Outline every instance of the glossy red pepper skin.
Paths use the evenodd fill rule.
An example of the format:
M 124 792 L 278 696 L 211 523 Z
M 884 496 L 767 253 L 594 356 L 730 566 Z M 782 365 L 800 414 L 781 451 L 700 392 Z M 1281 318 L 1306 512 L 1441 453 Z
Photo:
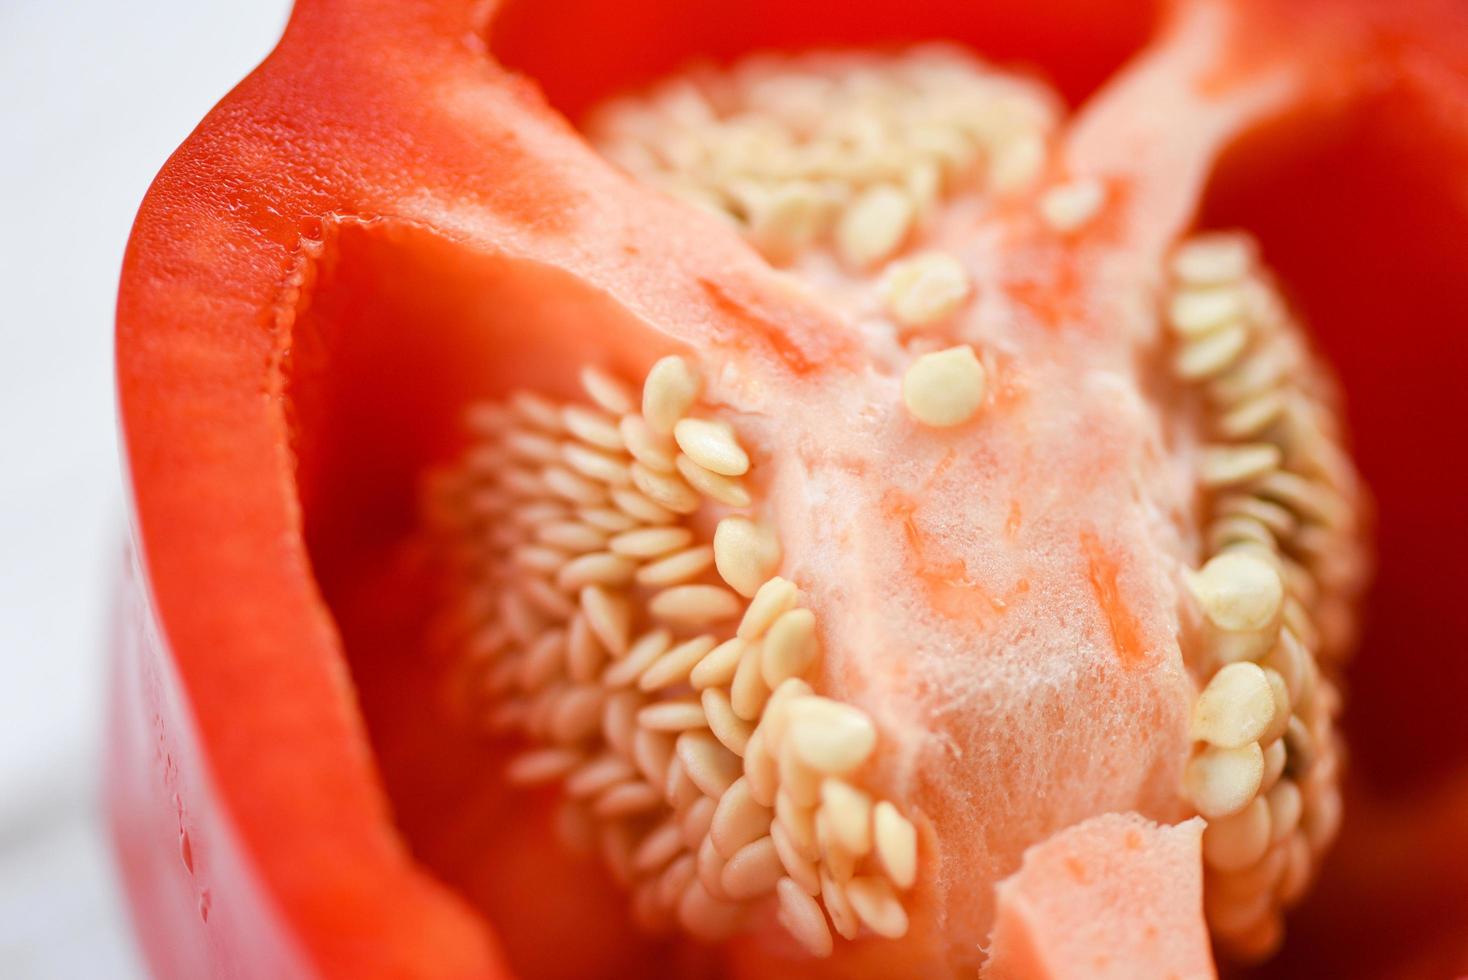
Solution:
M 505 71 L 485 49 L 494 5 L 460 0 L 302 0 L 277 51 L 204 121 L 166 166 L 140 211 L 124 267 L 118 310 L 118 379 L 129 485 L 132 546 L 119 605 L 106 785 L 133 918 L 151 966 L 162 977 L 508 977 L 494 930 L 468 903 L 413 859 L 395 826 L 302 519 L 340 488 L 296 469 L 288 378 L 299 299 L 341 229 L 373 224 L 437 259 L 461 250 L 561 267 L 635 313 L 674 305 L 722 330 L 745 327 L 686 278 L 638 274 L 638 267 L 668 268 L 659 223 L 620 212 L 617 191 L 531 85 Z M 1353 724 L 1386 730 L 1391 748 L 1428 743 L 1434 768 L 1468 765 L 1468 737 L 1447 707 L 1468 693 L 1468 659 L 1447 660 L 1435 643 L 1468 630 L 1453 578 L 1427 573 L 1459 560 L 1468 543 L 1463 475 L 1426 466 L 1423 454 L 1462 439 L 1464 334 L 1444 324 L 1468 324 L 1462 280 L 1468 267 L 1468 193 L 1454 198 L 1443 175 L 1468 172 L 1468 23 L 1454 4 L 1413 4 L 1386 16 L 1359 4 L 1310 2 L 1283 20 L 1373 23 L 1363 43 L 1391 99 L 1355 110 L 1366 146 L 1383 133 L 1412 166 L 1382 174 L 1418 173 L 1421 209 L 1363 208 L 1388 234 L 1422 237 L 1346 261 L 1347 275 L 1371 275 L 1370 259 L 1403 258 L 1389 273 L 1417 287 L 1417 295 L 1379 298 L 1373 317 L 1396 310 L 1419 326 L 1420 343 L 1382 350 L 1378 339 L 1354 329 L 1323 337 L 1345 375 L 1368 474 L 1382 496 L 1386 584 L 1358 679 L 1389 694 L 1353 709 Z M 779 5 L 565 2 L 540 8 L 524 2 L 503 13 L 492 48 L 537 76 L 559 108 L 574 111 L 616 84 L 669 69 L 694 50 L 726 54 L 766 45 L 956 35 L 1002 56 L 1029 56 L 1056 69 L 1067 97 L 1080 99 L 1144 39 L 1154 14 L 1138 3 L 967 4 Z M 1246 215 L 1288 239 L 1289 188 L 1250 196 L 1247 160 L 1219 192 L 1222 215 Z M 831 354 L 818 311 L 795 311 L 789 349 L 812 361 Z M 403 423 L 383 441 L 428 459 L 449 435 Z M 1436 908 L 1468 910 L 1468 868 L 1437 872 Z M 439 409 L 475 391 L 479 381 L 440 364 Z M 1340 271 L 1303 258 L 1282 271 L 1314 289 Z M 774 294 L 764 278 L 734 274 L 747 313 Z M 1308 310 L 1320 322 L 1360 323 L 1345 301 Z M 1305 937 L 1323 943 L 1329 915 L 1306 912 Z M 1403 714 L 1409 697 L 1426 697 L 1434 720 Z M 1445 847 L 1462 840 L 1439 814 L 1432 825 Z M 705 265 L 745 268 L 710 243 Z M 1410 645 L 1379 636 L 1382 622 L 1414 638 Z M 1401 656 L 1371 657 L 1373 637 Z M 1408 374 L 1419 382 L 1404 394 L 1393 381 Z M 1245 155 L 1267 162 L 1268 140 Z M 1427 670 L 1441 683 L 1420 689 Z

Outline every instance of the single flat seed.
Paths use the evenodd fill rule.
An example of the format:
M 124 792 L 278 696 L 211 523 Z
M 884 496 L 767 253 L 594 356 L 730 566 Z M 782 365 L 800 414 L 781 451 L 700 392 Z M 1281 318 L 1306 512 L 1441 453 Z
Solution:
M 754 640 L 762 636 L 776 618 L 795 605 L 799 596 L 798 590 L 792 582 L 780 577 L 774 577 L 760 586 L 750 603 L 737 629 L 737 637 L 746 640 Z
M 570 591 L 578 591 L 586 586 L 595 585 L 614 587 L 625 585 L 631 582 L 637 567 L 633 560 L 608 552 L 597 552 L 580 556 L 564 564 L 556 576 L 556 583 L 560 588 Z
M 746 845 L 768 834 L 773 814 L 770 809 L 761 805 L 750 795 L 747 778 L 739 777 L 718 800 L 709 829 L 715 846 L 723 857 L 728 858 Z
M 717 798 L 725 793 L 742 771 L 741 760 L 717 741 L 707 730 L 685 732 L 678 737 L 676 746 L 677 758 L 682 762 L 688 777 L 704 795 Z
M 504 444 L 506 451 L 513 457 L 524 462 L 544 464 L 557 462 L 560 457 L 560 446 L 557 440 L 551 437 L 530 431 L 513 431 L 506 436 Z
M 550 736 L 555 741 L 569 744 L 578 742 L 596 732 L 600 728 L 601 712 L 606 691 L 599 685 L 574 685 L 558 698 L 549 720 Z
M 671 438 L 654 432 L 642 415 L 627 414 L 619 422 L 619 430 L 625 445 L 635 460 L 650 470 L 667 474 L 674 472 L 675 449 Z
M 917 864 L 917 838 L 915 826 L 900 814 L 895 806 L 886 800 L 876 804 L 873 815 L 873 835 L 877 857 L 889 878 L 896 887 L 904 890 L 910 888 L 916 880 Z
M 574 471 L 581 476 L 598 483 L 617 486 L 626 486 L 632 483 L 627 463 L 604 452 L 574 443 L 565 443 L 561 449 L 562 460 Z
M 662 803 L 662 797 L 654 787 L 640 780 L 630 780 L 607 789 L 597 798 L 592 807 L 593 813 L 602 818 L 607 820 L 647 813 L 658 808 Z
M 602 727 L 603 735 L 608 745 L 623 756 L 631 756 L 633 738 L 637 729 L 636 718 L 637 712 L 646 701 L 637 691 L 612 691 L 608 696 L 603 706 Z
M 599 585 L 588 585 L 580 590 L 579 599 L 582 612 L 591 630 L 606 649 L 615 656 L 621 657 L 627 650 L 632 612 L 625 596 L 611 592 Z
M 622 511 L 639 522 L 656 525 L 672 523 L 677 515 L 672 511 L 665 508 L 641 492 L 627 488 L 613 487 L 610 492 L 613 503 Z
M 1266 673 L 1257 665 L 1248 661 L 1226 664 L 1213 676 L 1196 701 L 1191 714 L 1190 737 L 1224 748 L 1238 748 L 1260 740 L 1275 720 L 1275 701 Z
M 1246 313 L 1243 291 L 1231 285 L 1185 289 L 1174 294 L 1168 306 L 1167 317 L 1169 325 L 1181 337 L 1191 339 L 1240 321 Z
M 734 637 L 717 646 L 694 667 L 690 674 L 690 683 L 697 690 L 704 690 L 712 687 L 728 685 L 733 679 L 745 647 L 745 641 Z
M 685 684 L 692 669 L 716 644 L 716 639 L 708 634 L 678 644 L 661 657 L 644 672 L 637 683 L 644 692 Z
M 835 841 L 846 851 L 859 858 L 864 856 L 872 849 L 872 800 L 867 794 L 841 779 L 829 778 L 821 783 L 821 808 L 825 815 Z
M 814 808 L 819 801 L 819 788 L 822 774 L 808 764 L 788 745 L 782 745 L 777 755 L 777 761 L 782 792 L 786 793 L 797 806 L 804 808 Z
M 667 779 L 664 790 L 664 796 L 668 806 L 677 811 L 685 809 L 700 797 L 701 790 L 691 779 L 677 752 L 670 761 Z
M 796 698 L 814 693 L 809 684 L 800 678 L 788 678 L 775 689 L 765 706 L 760 725 L 765 731 L 769 745 L 782 745 L 788 720 L 788 704 Z
M 548 486 L 540 473 L 516 468 L 503 469 L 499 474 L 500 483 L 508 491 L 520 498 L 533 499 L 543 498 L 549 490 Z
M 747 779 L 751 796 L 762 805 L 769 807 L 775 804 L 779 782 L 778 767 L 776 760 L 766 747 L 760 730 L 757 726 L 746 746 L 743 761 L 744 774 Z
M 588 525 L 606 534 L 614 534 L 633 529 L 638 526 L 635 518 L 624 512 L 608 508 L 595 507 L 582 509 L 578 512 L 581 519 Z
M 926 252 L 892 264 L 884 275 L 883 290 L 887 312 L 901 325 L 912 328 L 928 327 L 946 320 L 964 303 L 972 288 L 967 270 L 955 256 L 945 252 Z
M 796 850 L 808 860 L 816 861 L 820 855 L 816 834 L 816 814 L 813 807 L 796 802 L 793 794 L 797 788 L 790 786 L 781 788 L 776 794 L 774 809 L 776 820 L 785 830 Z M 819 788 L 814 795 L 818 798 Z
M 523 753 L 515 758 L 507 767 L 506 778 L 510 783 L 517 785 L 537 785 L 556 781 L 568 774 L 583 760 L 580 753 L 570 749 L 558 748 L 548 748 Z
M 823 869 L 820 873 L 821 898 L 837 933 L 847 940 L 853 940 L 857 938 L 860 922 L 844 887 Z
M 749 470 L 750 460 L 730 425 L 726 422 L 684 417 L 676 423 L 673 432 L 675 441 L 684 454 L 699 466 L 713 473 L 733 477 L 742 475 Z
M 1291 702 L 1288 688 L 1282 676 L 1276 671 L 1270 668 L 1262 668 L 1270 690 L 1273 702 L 1273 711 L 1269 725 L 1260 736 L 1261 745 L 1269 745 L 1285 733 L 1291 712 Z
M 657 889 L 657 902 L 667 908 L 675 908 L 679 897 L 696 876 L 696 860 L 693 854 L 685 853 L 671 862 L 658 878 Z
M 548 523 L 537 528 L 534 534 L 537 540 L 550 547 L 577 554 L 599 550 L 605 547 L 607 539 L 604 533 L 589 525 L 578 521 L 562 521 Z
M 637 847 L 632 856 L 633 870 L 644 875 L 658 871 L 675 858 L 683 849 L 681 830 L 674 819 L 670 818 L 647 835 Z
M 586 365 L 581 369 L 580 380 L 584 389 L 596 404 L 606 411 L 615 415 L 622 415 L 633 410 L 635 406 L 635 397 L 631 389 L 618 378 L 594 365 Z
M 820 880 L 818 866 L 816 861 L 804 855 L 794 843 L 788 830 L 780 821 L 776 820 L 770 825 L 769 832 L 786 873 L 810 894 L 815 895 L 820 891 Z
M 761 646 L 757 643 L 746 644 L 730 687 L 731 705 L 736 715 L 743 720 L 753 722 L 759 719 L 770 693 L 768 686 L 764 682 L 761 669 Z
M 632 757 L 647 782 L 652 786 L 661 786 L 666 783 L 668 770 L 674 753 L 674 744 L 672 736 L 652 731 L 639 726 L 634 733 Z
M 554 631 L 541 635 L 527 650 L 519 662 L 518 682 L 522 691 L 530 692 L 538 690 L 560 676 L 564 666 L 567 647 L 565 632 Z
M 514 564 L 525 571 L 540 574 L 556 574 L 569 560 L 568 554 L 560 549 L 536 545 L 523 545 L 514 549 L 511 559 Z
M 509 400 L 510 408 L 524 421 L 537 428 L 554 434 L 561 430 L 561 421 L 558 407 L 548 399 L 528 391 L 521 390 L 513 393 Z
M 1255 258 L 1250 240 L 1246 236 L 1223 233 L 1195 236 L 1183 243 L 1174 254 L 1171 265 L 1172 275 L 1185 283 L 1209 285 L 1232 282 L 1242 279 L 1249 273 Z
M 1240 324 L 1232 324 L 1185 343 L 1174 360 L 1174 371 L 1180 379 L 1194 382 L 1213 377 L 1233 366 L 1243 352 L 1248 342 L 1248 330 Z
M 600 483 L 559 466 L 548 466 L 541 473 L 547 491 L 573 504 L 592 506 L 603 502 L 606 498 L 606 490 Z
M 1263 749 L 1263 773 L 1261 780 L 1260 792 L 1266 792 L 1275 786 L 1283 772 L 1287 758 L 1286 748 L 1283 740 L 1277 740 Z
M 641 727 L 654 731 L 677 732 L 706 728 L 706 719 L 701 705 L 698 701 L 686 700 L 676 700 L 651 704 L 638 711 L 638 722 Z
M 665 435 L 671 434 L 675 425 L 691 408 L 702 388 L 702 379 L 686 360 L 673 354 L 657 361 L 648 373 L 644 384 L 641 413 L 653 431 Z
M 803 888 L 790 878 L 786 877 L 777 882 L 776 891 L 779 907 L 777 915 L 782 925 L 813 956 L 824 958 L 830 956 L 833 950 L 833 940 L 820 906 Z
M 864 191 L 842 214 L 835 229 L 836 252 L 848 266 L 859 269 L 868 267 L 892 254 L 906 238 L 915 216 L 913 203 L 906 193 L 889 184 L 879 184 Z
M 1204 448 L 1199 463 L 1200 480 L 1205 487 L 1212 489 L 1234 486 L 1255 480 L 1279 468 L 1282 462 L 1282 455 L 1278 447 L 1269 442 Z
M 923 424 L 941 428 L 957 426 L 973 417 L 983 402 L 987 386 L 986 371 L 969 345 L 959 346 L 922 355 L 908 367 L 902 382 L 903 403 L 911 416 Z
M 815 615 L 808 609 L 791 609 L 776 619 L 767 632 L 762 642 L 761 671 L 765 682 L 773 691 L 786 679 L 803 675 L 815 661 L 819 653 L 819 642 L 816 636 Z
M 1311 880 L 1313 872 L 1313 862 L 1310 845 L 1305 835 L 1297 833 L 1290 836 L 1282 846 L 1286 853 L 1285 869 L 1279 882 L 1277 894 L 1280 902 L 1287 907 L 1295 904 L 1304 894 Z
M 1050 228 L 1065 234 L 1077 231 L 1091 221 L 1099 212 L 1105 200 L 1106 192 L 1105 186 L 1097 179 L 1088 177 L 1075 179 L 1048 189 L 1040 196 L 1039 209 L 1041 218 Z
M 748 900 L 769 893 L 785 872 L 770 836 L 766 836 L 744 846 L 728 859 L 721 876 L 721 883 L 726 894 L 736 900 Z
M 1020 134 L 1006 140 L 991 152 L 987 179 L 995 193 L 1002 196 L 1013 194 L 1030 186 L 1038 179 L 1043 171 L 1047 155 L 1047 145 L 1042 132 Z
M 1250 632 L 1266 630 L 1278 620 L 1284 597 L 1283 583 L 1276 569 L 1262 559 L 1244 553 L 1226 552 L 1212 558 L 1196 573 L 1188 576 L 1188 584 L 1208 620 L 1220 629 L 1231 632 Z
M 710 831 L 718 804 L 713 798 L 702 796 L 684 811 L 680 819 L 681 828 L 686 846 L 692 851 L 696 851 Z
M 1184 771 L 1184 787 L 1186 794 L 1201 815 L 1210 820 L 1225 817 L 1240 811 L 1253 799 L 1259 790 L 1264 768 L 1263 752 L 1256 742 L 1236 748 L 1207 747 L 1190 760 Z
M 699 627 L 731 619 L 739 615 L 744 606 L 737 595 L 722 586 L 695 584 L 685 584 L 670 587 L 653 595 L 648 603 L 648 612 L 657 619 L 684 627 Z
M 695 880 L 689 884 L 679 901 L 676 914 L 679 924 L 694 938 L 711 943 L 720 942 L 738 931 L 743 918 L 743 908 L 737 904 L 720 901 L 711 895 L 701 881 Z
M 1215 420 L 1218 431 L 1227 438 L 1234 439 L 1256 438 L 1278 420 L 1285 407 L 1285 401 L 1278 392 L 1268 392 L 1242 402 Z
M 698 879 L 711 894 L 722 899 L 727 899 L 722 886 L 722 873 L 724 865 L 724 859 L 715 848 L 711 839 L 705 837 L 698 846 L 696 857 L 697 864 L 696 868 Z
M 795 753 L 806 763 L 818 771 L 830 774 L 844 774 L 853 771 L 869 757 L 875 746 L 876 731 L 869 717 L 858 708 L 818 696 L 797 698 L 789 704 L 788 738 Z
M 709 688 L 702 691 L 701 702 L 711 731 L 720 742 L 731 751 L 742 757 L 754 727 L 751 723 L 740 718 L 735 714 L 730 697 L 721 688 Z
M 565 790 L 571 797 L 580 799 L 595 796 L 611 786 L 634 777 L 637 771 L 627 760 L 616 754 L 607 754 L 585 763 L 568 776 L 565 783 Z
M 631 468 L 631 478 L 637 489 L 654 503 L 675 513 L 686 514 L 696 511 L 700 503 L 700 495 L 677 474 L 659 473 L 635 462 Z
M 1269 790 L 1266 799 L 1269 815 L 1269 838 L 1271 843 L 1278 843 L 1293 833 L 1298 826 L 1303 812 L 1303 797 L 1297 784 L 1289 780 L 1280 780 Z
M 572 404 L 563 409 L 562 416 L 565 427 L 569 433 L 589 445 L 614 454 L 620 454 L 625 448 L 625 442 L 618 428 L 617 419 L 598 410 Z
M 633 684 L 671 647 L 672 641 L 671 633 L 664 629 L 656 629 L 648 632 L 639 637 L 616 663 L 612 664 L 603 675 L 603 683 L 610 688 L 626 687 Z
M 908 919 L 901 902 L 886 878 L 859 876 L 851 879 L 845 886 L 845 892 L 852 908 L 861 922 L 879 936 L 894 939 L 901 938 L 907 931 Z
M 1230 816 L 1209 821 L 1202 838 L 1202 848 L 1204 859 L 1208 866 L 1224 872 L 1239 871 L 1252 865 L 1263 856 L 1270 843 L 1270 815 L 1268 805 L 1264 797 L 1255 797 L 1243 810 Z
M 628 531 L 614 536 L 608 546 L 613 553 L 632 558 L 657 558 L 684 547 L 693 540 L 693 531 L 683 527 L 654 527 Z
M 576 611 L 575 604 L 553 585 L 546 580 L 536 577 L 526 577 L 520 581 L 519 587 L 527 601 L 539 611 L 555 621 L 569 619 Z
M 635 577 L 638 584 L 653 588 L 674 586 L 688 581 L 700 575 L 714 563 L 713 547 L 706 545 L 697 545 L 645 565 L 636 572 Z
M 730 516 L 721 520 L 716 527 L 713 540 L 714 561 L 720 576 L 743 597 L 753 597 L 760 586 L 774 574 L 781 560 L 781 550 L 778 539 L 773 530 L 741 516 Z
M 742 508 L 750 506 L 752 499 L 747 490 L 738 479 L 715 473 L 700 466 L 685 454 L 680 453 L 675 460 L 675 466 L 678 472 L 693 490 L 713 500 L 731 507 Z

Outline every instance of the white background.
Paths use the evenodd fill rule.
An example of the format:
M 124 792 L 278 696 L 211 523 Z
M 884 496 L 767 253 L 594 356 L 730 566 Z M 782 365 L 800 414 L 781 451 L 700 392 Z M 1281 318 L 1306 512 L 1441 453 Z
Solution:
M 269 50 L 285 21 L 286 0 L 0 0 L 0 463 L 0 978 L 123 978 L 143 976 L 118 893 L 96 805 L 109 595 L 124 529 L 113 407 L 111 336 L 117 274 L 132 216 L 154 173 L 205 112 Z

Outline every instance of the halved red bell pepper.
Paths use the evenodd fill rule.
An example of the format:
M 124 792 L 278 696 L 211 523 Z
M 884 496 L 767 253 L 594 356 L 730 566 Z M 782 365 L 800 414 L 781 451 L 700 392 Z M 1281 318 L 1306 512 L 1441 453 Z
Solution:
M 118 378 L 131 504 L 132 545 L 117 634 L 107 797 L 131 905 L 150 965 L 162 976 L 510 976 L 505 947 L 524 973 L 624 975 L 649 949 L 597 913 L 611 900 L 592 883 L 550 880 L 534 895 L 499 888 L 543 833 L 486 774 L 492 753 L 444 735 L 424 655 L 434 602 L 412 541 L 414 480 L 455 446 L 456 410 L 535 365 L 534 353 L 576 340 L 579 317 L 600 317 L 605 349 L 633 360 L 679 336 L 761 346 L 798 374 L 841 360 L 848 352 L 829 318 L 731 237 L 685 234 L 679 205 L 628 186 L 565 123 L 600 96 L 675 68 L 692 55 L 943 36 L 1038 65 L 1080 104 L 1163 29 L 1173 11 L 1131 3 L 750 4 L 301 0 L 277 50 L 211 113 L 168 163 L 142 205 L 126 258 L 118 308 Z M 1275 65 L 1303 66 L 1318 84 L 1222 160 L 1204 205 L 1204 224 L 1241 224 L 1259 235 L 1319 331 L 1349 393 L 1361 464 L 1379 499 L 1381 571 L 1347 722 L 1359 776 L 1340 851 L 1278 962 L 1298 975 L 1427 976 L 1468 969 L 1468 805 L 1450 781 L 1468 772 L 1468 664 L 1455 649 L 1468 624 L 1455 572 L 1468 541 L 1462 442 L 1468 287 L 1468 18 L 1453 2 L 1377 6 L 1320 0 L 1291 6 L 1230 2 L 1237 48 L 1216 84 Z M 659 969 L 694 971 L 706 964 L 666 960 Z

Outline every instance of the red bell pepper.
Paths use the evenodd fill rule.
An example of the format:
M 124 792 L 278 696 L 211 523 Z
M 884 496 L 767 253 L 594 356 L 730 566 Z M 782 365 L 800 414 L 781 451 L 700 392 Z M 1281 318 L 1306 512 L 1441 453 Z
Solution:
M 116 348 L 133 543 L 117 630 L 107 794 L 130 903 L 149 963 L 160 976 L 508 977 L 507 945 L 526 973 L 585 976 L 584 941 L 606 975 L 629 975 L 648 948 L 597 918 L 601 885 L 547 879 L 543 894 L 504 894 L 501 870 L 532 858 L 540 832 L 484 774 L 493 754 L 443 737 L 426 657 L 434 607 L 411 536 L 416 475 L 455 447 L 454 412 L 544 351 L 580 337 L 575 320 L 595 311 L 609 326 L 597 343 L 632 360 L 668 342 L 656 331 L 763 347 L 799 373 L 846 357 L 839 330 L 732 237 L 686 235 L 678 205 L 627 185 L 565 123 L 602 95 L 676 68 L 690 56 L 939 36 L 1038 65 L 1078 105 L 1163 31 L 1171 11 L 1129 2 L 801 4 L 570 0 L 505 4 L 447 0 L 301 0 L 276 51 L 211 113 L 166 165 L 141 208 L 122 270 Z M 1467 404 L 1459 377 L 1468 357 L 1468 18 L 1457 3 L 1230 2 L 1237 50 L 1210 84 L 1225 87 L 1280 65 L 1304 70 L 1316 82 L 1224 156 L 1204 204 L 1204 223 L 1245 225 L 1262 237 L 1314 323 L 1349 392 L 1360 462 L 1379 500 L 1380 574 L 1346 725 L 1359 775 L 1338 855 L 1277 962 L 1293 975 L 1426 976 L 1468 970 L 1468 794 L 1449 788 L 1468 778 L 1468 662 L 1456 650 L 1468 624 L 1456 570 L 1468 545 L 1468 472 L 1455 460 Z M 443 825 L 449 799 L 483 823 Z M 547 920 L 559 913 L 581 922 L 572 932 Z M 503 832 L 505 845 L 484 849 L 479 838 Z

